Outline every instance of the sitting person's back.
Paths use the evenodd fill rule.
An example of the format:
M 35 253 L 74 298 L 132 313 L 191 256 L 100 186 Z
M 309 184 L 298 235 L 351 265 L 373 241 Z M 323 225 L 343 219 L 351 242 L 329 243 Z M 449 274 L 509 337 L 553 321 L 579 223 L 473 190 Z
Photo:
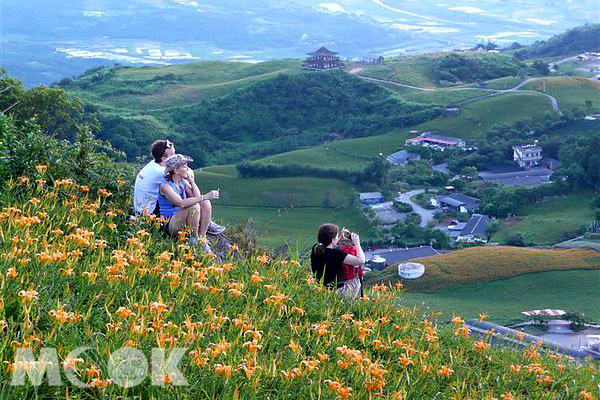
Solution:
M 333 288 L 340 288 L 344 285 L 343 272 L 343 263 L 347 255 L 345 252 L 336 248 L 331 248 L 323 247 L 322 249 L 320 244 L 314 244 L 311 254 L 311 268 L 316 277 L 316 279 L 320 281 L 322 280 L 324 285 Z

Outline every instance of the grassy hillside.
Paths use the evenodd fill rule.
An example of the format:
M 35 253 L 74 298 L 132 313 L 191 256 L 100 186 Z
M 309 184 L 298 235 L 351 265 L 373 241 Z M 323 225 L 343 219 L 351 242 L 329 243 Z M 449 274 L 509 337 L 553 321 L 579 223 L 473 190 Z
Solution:
M 488 80 L 527 72 L 525 66 L 515 60 L 509 55 L 499 53 L 457 52 L 449 52 L 447 53 L 436 53 L 407 57 L 402 57 L 386 60 L 385 65 L 370 66 L 350 65 L 348 69 L 361 75 L 384 80 L 390 80 L 407 85 L 425 88 L 433 88 L 452 83 L 467 83 L 479 80 Z
M 433 130 L 463 138 L 480 138 L 484 132 L 496 124 L 510 124 L 523 119 L 530 119 L 536 122 L 540 122 L 545 114 L 552 111 L 551 103 L 546 97 L 534 94 L 513 92 L 508 94 L 503 94 L 467 104 L 461 106 L 461 112 L 459 116 L 446 118 L 440 117 L 432 121 L 414 126 L 413 129 L 424 130 Z
M 592 113 L 600 113 L 600 81 L 583 78 L 555 77 L 548 77 L 546 78 L 539 78 L 525 86 L 524 89 L 540 91 L 541 93 L 544 89 L 549 94 L 558 99 L 559 107 L 564 110 L 570 110 L 577 107 Z M 592 106 L 588 108 L 585 101 L 592 101 Z
M 146 112 L 150 109 L 187 106 L 203 98 L 223 96 L 261 80 L 268 79 L 280 73 L 292 74 L 299 72 L 300 61 L 294 60 L 279 60 L 255 64 L 232 62 L 197 62 L 157 67 L 106 67 L 89 71 L 70 84 L 64 84 L 63 88 L 100 108 L 119 113 L 128 110 L 132 112 Z
M 520 319 L 525 319 L 521 312 L 527 310 L 553 308 L 577 311 L 585 314 L 588 319 L 595 321 L 600 321 L 600 309 L 594 301 L 600 290 L 600 270 L 571 270 L 567 271 L 554 271 L 526 274 L 515 277 L 439 290 L 434 293 L 403 293 L 401 304 L 408 306 L 424 306 L 429 310 L 439 310 L 443 312 L 441 319 L 449 320 L 455 315 L 466 315 L 475 316 L 480 312 L 487 314 L 490 320 L 503 324 Z
M 515 52 L 515 56 L 522 59 L 535 57 L 537 58 L 558 56 L 573 55 L 588 51 L 596 52 L 600 50 L 600 43 L 597 38 L 600 37 L 600 24 L 587 24 L 569 30 L 562 34 L 556 35 L 545 41 L 538 41 L 533 44 Z
M 27 370 L 35 374 L 40 363 L 24 363 L 24 356 L 16 356 L 18 349 L 29 349 L 37 360 L 41 346 L 57 351 L 50 367 L 63 367 L 71 373 L 58 376 L 69 387 L 49 385 L 48 377 L 40 377 L 42 385 L 34 387 L 24 374 L 24 386 L 4 384 L 2 391 L 3 398 L 66 398 L 93 398 L 254 399 L 425 398 L 459 396 L 464 397 L 509 395 L 529 398 L 568 397 L 570 392 L 587 394 L 595 379 L 596 367 L 576 365 L 532 347 L 529 352 L 492 348 L 487 337 L 475 343 L 457 320 L 455 327 L 437 325 L 416 309 L 399 307 L 392 299 L 402 296 L 398 289 L 379 286 L 368 292 L 368 300 L 349 302 L 319 285 L 310 275 L 309 269 L 294 254 L 291 259 L 274 259 L 249 249 L 234 260 L 233 249 L 222 262 L 194 252 L 183 242 L 161 238 L 149 222 L 128 223 L 118 215 L 123 204 L 112 203 L 109 195 L 84 191 L 71 181 L 58 186 L 11 185 L 2 192 L 1 234 L 12 239 L 0 241 L 1 307 L 0 378 L 3 383 Z M 155 360 L 150 377 L 141 369 L 119 368 L 119 374 L 109 374 L 109 356 L 116 366 L 131 365 L 132 350 L 136 348 L 136 367 L 159 348 L 165 350 L 165 359 L 174 361 L 182 376 Z M 91 387 L 85 388 L 68 383 L 65 376 L 74 376 Z M 527 374 L 525 367 L 535 361 L 535 367 L 536 375 Z M 521 373 L 510 372 L 510 365 L 524 365 Z M 86 345 L 85 352 L 71 355 L 71 351 Z M 536 377 L 557 384 L 536 384 Z M 127 356 L 116 351 L 129 346 Z M 183 350 L 179 357 L 173 352 L 176 347 Z
M 380 86 L 339 71 L 317 73 L 303 71 L 292 62 L 283 61 L 236 68 L 226 74 L 227 63 L 202 63 L 186 68 L 173 68 L 162 74 L 162 67 L 150 70 L 123 68 L 101 69 L 96 73 L 90 73 L 66 86 L 72 93 L 92 100 L 91 110 L 96 109 L 93 102 L 103 100 L 112 109 L 100 108 L 101 129 L 97 136 L 113 143 L 125 152 L 130 160 L 146 154 L 147 148 L 155 139 L 166 136 L 176 143 L 202 165 L 231 163 L 250 158 L 255 158 L 319 144 L 331 137 L 360 137 L 380 134 L 399 126 L 405 126 L 429 120 L 440 113 L 435 106 L 406 102 Z M 203 92 L 207 87 L 219 92 Z
M 541 204 L 527 207 L 517 212 L 519 220 L 503 225 L 500 230 L 491 237 L 491 241 L 503 243 L 512 235 L 518 234 L 522 235 L 526 242 L 541 245 L 551 245 L 576 236 L 578 228 L 587 224 L 594 218 L 595 212 L 588 206 L 592 197 L 590 192 L 580 192 L 563 198 L 553 199 Z
M 300 177 L 263 179 L 254 178 L 244 179 L 238 178 L 235 166 L 204 167 L 196 172 L 196 179 L 202 191 L 220 188 L 221 194 L 220 199 L 214 201 L 213 214 L 216 219 L 230 226 L 238 225 L 250 219 L 254 222 L 261 243 L 271 248 L 278 246 L 287 241 L 297 243 L 303 250 L 315 243 L 317 227 L 322 223 L 330 222 L 345 226 L 367 238 L 371 228 L 364 215 L 351 208 L 346 208 L 353 189 L 349 184 L 338 180 Z
M 585 269 L 600 269 L 600 262 L 597 251 L 584 249 L 541 249 L 510 247 L 473 247 L 438 256 L 413 260 L 425 264 L 425 274 L 417 280 L 403 280 L 397 275 L 397 266 L 390 266 L 383 271 L 370 274 L 369 279 L 370 283 L 388 280 L 392 282 L 403 281 L 406 290 L 410 292 L 435 292 L 441 289 L 450 288 L 462 285 L 487 282 L 513 277 L 528 273 L 556 270 Z

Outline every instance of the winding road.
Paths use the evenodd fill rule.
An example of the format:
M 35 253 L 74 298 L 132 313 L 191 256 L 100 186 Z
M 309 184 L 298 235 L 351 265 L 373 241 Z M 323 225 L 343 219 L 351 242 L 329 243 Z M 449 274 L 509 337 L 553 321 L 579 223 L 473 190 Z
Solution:
M 440 90 L 458 91 L 461 90 L 484 90 L 492 93 L 472 98 L 456 103 L 458 105 L 464 105 L 476 101 L 507 93 L 519 91 L 519 93 L 528 93 L 545 96 L 550 100 L 553 110 L 560 115 L 562 115 L 556 98 L 546 93 L 542 93 L 534 90 L 520 90 L 520 88 L 539 78 L 527 78 L 512 88 L 506 89 L 495 89 L 472 87 L 465 87 L 445 88 L 441 89 L 437 88 L 427 88 L 414 86 L 393 81 L 369 77 L 358 74 L 363 68 L 356 68 L 349 71 L 349 73 L 357 77 L 365 80 L 388 84 L 417 90 L 430 92 Z
M 423 189 L 417 189 L 404 193 L 398 194 L 400 195 L 394 199 L 400 202 L 406 203 L 412 206 L 413 212 L 419 214 L 421 218 L 420 226 L 425 227 L 432 221 L 434 220 L 434 212 L 426 209 L 411 200 L 411 197 L 418 194 L 424 193 L 426 191 Z

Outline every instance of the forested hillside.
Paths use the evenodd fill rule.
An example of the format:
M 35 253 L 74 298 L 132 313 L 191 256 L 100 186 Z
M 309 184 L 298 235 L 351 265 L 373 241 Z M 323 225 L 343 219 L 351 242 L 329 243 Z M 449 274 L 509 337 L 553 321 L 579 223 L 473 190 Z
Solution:
M 375 84 L 361 80 L 338 71 L 323 73 L 280 74 L 276 76 L 233 91 L 221 97 L 204 98 L 187 106 L 159 109 L 135 116 L 99 114 L 102 126 L 98 136 L 114 143 L 127 154 L 129 159 L 146 154 L 148 145 L 160 135 L 167 136 L 181 145 L 200 165 L 233 162 L 250 157 L 257 157 L 317 145 L 328 139 L 334 139 L 375 135 L 396 127 L 402 127 L 426 121 L 439 115 L 439 109 L 432 106 L 406 102 L 398 99 L 390 92 Z
M 588 24 L 571 29 L 562 34 L 556 35 L 545 41 L 538 41 L 531 45 L 514 53 L 516 58 L 523 59 L 538 57 L 549 57 L 565 55 L 574 55 L 583 52 L 596 52 L 600 51 L 600 24 Z

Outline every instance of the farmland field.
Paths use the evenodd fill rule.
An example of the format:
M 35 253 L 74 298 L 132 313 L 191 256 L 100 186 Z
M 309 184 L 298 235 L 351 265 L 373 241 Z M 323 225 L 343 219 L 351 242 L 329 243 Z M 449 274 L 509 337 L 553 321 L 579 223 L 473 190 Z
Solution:
M 509 236 L 520 233 L 526 241 L 540 245 L 550 245 L 576 236 L 579 228 L 588 223 L 594 218 L 595 212 L 588 206 L 591 198 L 591 192 L 579 192 L 565 197 L 549 200 L 541 204 L 530 206 L 518 211 L 517 215 L 521 216 L 518 222 L 502 226 L 500 230 L 491 237 L 490 241 L 505 243 Z
M 599 253 L 593 250 L 585 249 L 540 249 L 498 246 L 490 247 L 472 247 L 442 255 L 414 260 L 425 265 L 426 269 L 425 275 L 417 280 L 403 280 L 406 290 L 412 292 L 436 292 L 442 289 L 471 284 L 480 283 L 518 276 L 523 274 L 553 270 L 590 269 L 600 269 L 598 258 Z M 399 280 L 396 266 L 391 266 L 380 272 L 372 273 L 367 280 L 371 283 L 390 281 L 394 282 Z
M 408 306 L 413 305 L 424 306 L 427 311 L 438 310 L 443 312 L 442 320 L 449 320 L 455 315 L 459 315 L 464 318 L 477 318 L 480 312 L 488 314 L 490 320 L 501 323 L 508 323 L 515 320 L 526 318 L 519 312 L 534 309 L 556 308 L 575 311 L 583 313 L 593 321 L 600 322 L 600 308 L 597 301 L 600 290 L 600 270 L 570 270 L 566 271 L 554 271 L 526 274 L 511 278 L 461 286 L 440 290 L 435 293 L 403 293 L 401 303 Z

